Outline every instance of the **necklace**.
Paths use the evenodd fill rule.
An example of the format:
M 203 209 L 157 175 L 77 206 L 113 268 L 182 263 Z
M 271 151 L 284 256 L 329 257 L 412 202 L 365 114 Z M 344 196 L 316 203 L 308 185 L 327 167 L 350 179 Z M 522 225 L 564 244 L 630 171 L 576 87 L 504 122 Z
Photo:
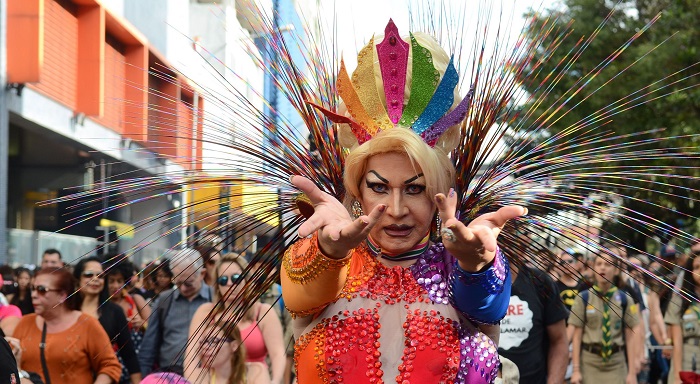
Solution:
M 429 248 L 429 235 L 426 235 L 424 238 L 408 251 L 398 254 L 394 254 L 383 251 L 379 245 L 368 235 L 366 242 L 371 253 L 376 257 L 381 255 L 390 260 L 395 261 L 415 260 L 423 254 Z

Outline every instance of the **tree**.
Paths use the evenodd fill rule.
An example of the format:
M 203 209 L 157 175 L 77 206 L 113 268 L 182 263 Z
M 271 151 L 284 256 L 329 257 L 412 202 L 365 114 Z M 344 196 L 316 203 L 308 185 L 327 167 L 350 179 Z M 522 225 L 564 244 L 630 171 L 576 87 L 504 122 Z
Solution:
M 625 240 L 637 249 L 646 250 L 645 237 L 669 230 L 664 223 L 692 231 L 700 214 L 700 205 L 693 196 L 700 190 L 698 159 L 699 136 L 688 136 L 700 131 L 700 67 L 699 63 L 700 30 L 695 27 L 700 11 L 696 0 L 644 0 L 617 2 L 601 0 L 564 0 L 564 9 L 550 9 L 541 14 L 530 13 L 533 23 L 526 33 L 531 41 L 550 26 L 557 32 L 547 36 L 547 44 L 562 43 L 551 56 L 542 48 L 532 63 L 523 86 L 533 99 L 519 108 L 518 126 L 525 132 L 537 132 L 537 141 L 553 140 L 555 151 L 542 150 L 533 157 L 568 156 L 572 161 L 567 166 L 570 173 L 586 175 L 571 181 L 582 194 L 603 191 L 623 197 L 620 219 L 603 227 L 609 234 Z M 540 82 L 549 75 L 551 88 L 543 89 Z M 574 30 L 565 38 L 568 24 Z M 642 33 L 631 43 L 627 42 L 637 33 Z M 657 220 L 656 225 L 643 224 Z

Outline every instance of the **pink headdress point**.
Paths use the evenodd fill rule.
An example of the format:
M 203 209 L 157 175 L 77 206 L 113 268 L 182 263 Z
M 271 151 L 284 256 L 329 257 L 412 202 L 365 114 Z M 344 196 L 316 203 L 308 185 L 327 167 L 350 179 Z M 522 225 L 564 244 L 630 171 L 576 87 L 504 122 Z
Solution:
M 404 92 L 409 50 L 409 45 L 401 39 L 397 28 L 392 19 L 390 19 L 385 29 L 385 36 L 383 41 L 376 46 L 382 76 L 384 91 L 386 99 L 387 111 L 391 121 L 395 124 L 399 121 L 403 112 Z

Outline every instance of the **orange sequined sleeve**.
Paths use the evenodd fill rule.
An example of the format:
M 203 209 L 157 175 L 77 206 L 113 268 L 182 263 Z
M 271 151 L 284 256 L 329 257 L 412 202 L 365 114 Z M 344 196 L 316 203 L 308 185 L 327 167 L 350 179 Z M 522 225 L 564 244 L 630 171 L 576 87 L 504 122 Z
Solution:
M 301 317 L 315 314 L 337 298 L 347 280 L 348 268 L 352 253 L 343 259 L 333 259 L 326 256 L 319 250 L 317 237 L 315 233 L 312 237 L 299 240 L 288 249 L 283 258 L 281 276 L 282 292 L 285 304 L 292 316 Z

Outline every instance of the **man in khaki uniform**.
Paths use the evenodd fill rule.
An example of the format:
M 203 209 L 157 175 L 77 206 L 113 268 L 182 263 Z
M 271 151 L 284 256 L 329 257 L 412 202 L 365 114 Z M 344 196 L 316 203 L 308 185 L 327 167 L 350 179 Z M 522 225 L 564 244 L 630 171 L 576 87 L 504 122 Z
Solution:
M 669 384 L 680 383 L 678 376 L 678 372 L 683 371 L 692 371 L 693 367 L 693 358 L 695 358 L 696 362 L 700 362 L 700 306 L 696 303 L 683 303 L 683 299 L 678 295 L 674 295 L 665 314 L 664 321 L 671 326 L 670 333 L 672 337 L 672 343 L 674 347 L 671 373 L 669 373 Z M 681 361 L 680 367 L 676 366 L 676 361 Z
M 596 272 L 604 277 L 597 276 L 598 284 L 588 291 L 588 301 L 584 309 L 584 302 L 581 294 L 576 298 L 569 318 L 568 323 L 575 327 L 574 336 L 574 374 L 572 378 L 572 383 L 578 382 L 577 376 L 582 378 L 582 383 L 605 384 L 625 383 L 628 373 L 628 363 L 625 358 L 625 337 L 629 340 L 633 337 L 632 328 L 638 325 L 640 320 L 638 307 L 630 296 L 610 283 L 606 278 L 615 281 L 619 279 L 612 265 L 599 256 L 596 260 Z M 604 301 L 603 295 L 609 296 L 609 320 L 611 348 L 612 353 L 606 362 L 601 355 L 603 351 Z M 626 306 L 623 322 L 622 302 L 624 294 L 626 301 Z M 603 289 L 598 293 L 598 285 Z M 636 378 L 637 373 L 630 372 Z

